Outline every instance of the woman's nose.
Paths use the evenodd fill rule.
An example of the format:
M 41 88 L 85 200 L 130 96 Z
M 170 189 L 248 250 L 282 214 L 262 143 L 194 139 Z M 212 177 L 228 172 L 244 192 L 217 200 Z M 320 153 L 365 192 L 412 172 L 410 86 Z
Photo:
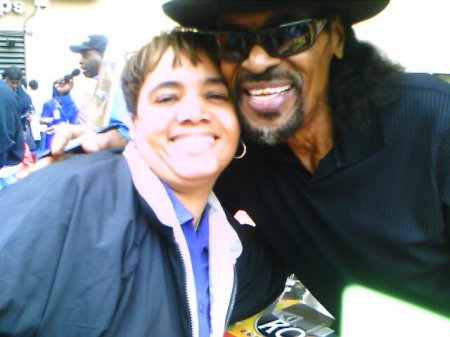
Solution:
M 201 99 L 194 98 L 187 100 L 181 107 L 180 105 L 180 110 L 177 115 L 177 121 L 180 123 L 191 123 L 195 124 L 199 123 L 203 121 L 210 121 L 210 113 L 208 109 L 206 104 L 203 103 Z

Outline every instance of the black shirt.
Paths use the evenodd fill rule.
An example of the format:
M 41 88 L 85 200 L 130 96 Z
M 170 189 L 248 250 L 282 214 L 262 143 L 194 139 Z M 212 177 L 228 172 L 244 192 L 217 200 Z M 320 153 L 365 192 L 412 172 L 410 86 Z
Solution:
M 247 211 L 266 240 L 318 300 L 339 319 L 340 297 L 345 284 L 356 282 L 423 304 L 450 316 L 450 85 L 429 75 L 403 74 L 386 84 L 396 91 L 397 99 L 380 111 L 365 128 L 359 129 L 349 126 L 336 135 L 334 147 L 320 163 L 313 176 L 307 171 L 285 145 L 275 146 L 249 145 L 246 157 L 241 160 L 234 160 L 218 182 L 216 192 L 224 204 L 233 210 L 242 209 Z

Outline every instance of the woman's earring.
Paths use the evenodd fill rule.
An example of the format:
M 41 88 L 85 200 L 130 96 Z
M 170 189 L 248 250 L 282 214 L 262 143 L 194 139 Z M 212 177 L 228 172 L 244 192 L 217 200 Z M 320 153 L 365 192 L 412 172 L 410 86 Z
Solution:
M 241 159 L 246 155 L 247 149 L 246 144 L 241 140 L 240 139 L 240 143 L 242 147 L 242 151 L 239 155 L 235 155 L 234 158 L 237 159 Z

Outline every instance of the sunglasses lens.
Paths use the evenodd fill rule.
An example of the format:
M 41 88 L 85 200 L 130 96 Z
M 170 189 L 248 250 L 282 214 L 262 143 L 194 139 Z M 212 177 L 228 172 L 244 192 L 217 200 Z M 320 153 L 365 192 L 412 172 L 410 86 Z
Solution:
M 280 25 L 276 27 L 263 29 L 258 33 L 236 32 L 232 31 L 216 32 L 213 33 L 218 47 L 219 57 L 224 60 L 239 62 L 243 60 L 248 56 L 250 48 L 256 43 L 261 45 L 266 51 L 270 55 L 274 57 L 284 57 L 292 55 L 308 49 L 314 42 L 316 37 L 326 24 L 327 20 L 318 20 L 309 19 Z
M 279 57 L 288 56 L 300 52 L 310 47 L 314 41 L 314 29 L 311 22 L 298 22 L 300 23 L 295 23 L 278 27 L 271 28 L 264 31 L 261 35 L 261 43 L 270 55 Z
M 231 61 L 239 61 L 243 60 L 247 56 L 249 43 L 248 42 L 245 33 L 237 32 L 216 32 L 215 35 L 217 46 L 218 46 L 219 56 L 221 59 Z

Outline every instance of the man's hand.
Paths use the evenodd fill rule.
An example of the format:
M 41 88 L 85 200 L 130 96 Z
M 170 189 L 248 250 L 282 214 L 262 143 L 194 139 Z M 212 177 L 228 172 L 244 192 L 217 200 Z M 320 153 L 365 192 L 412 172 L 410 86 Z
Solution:
M 55 133 L 51 145 L 51 150 L 52 156 L 57 158 L 63 155 L 65 147 L 72 141 L 77 140 L 84 152 L 88 153 L 115 147 L 121 147 L 127 144 L 126 140 L 118 131 L 113 129 L 103 133 L 96 133 L 91 129 L 85 126 L 62 123 L 55 127 Z
M 114 129 L 101 133 L 95 133 L 93 130 L 85 126 L 62 123 L 53 127 L 55 132 L 51 145 L 51 156 L 42 158 L 28 169 L 24 170 L 19 174 L 18 179 L 22 179 L 30 173 L 49 165 L 71 154 L 63 151 L 71 141 L 81 145 L 82 150 L 87 153 L 93 152 L 110 148 L 126 146 L 127 141 L 118 131 Z

